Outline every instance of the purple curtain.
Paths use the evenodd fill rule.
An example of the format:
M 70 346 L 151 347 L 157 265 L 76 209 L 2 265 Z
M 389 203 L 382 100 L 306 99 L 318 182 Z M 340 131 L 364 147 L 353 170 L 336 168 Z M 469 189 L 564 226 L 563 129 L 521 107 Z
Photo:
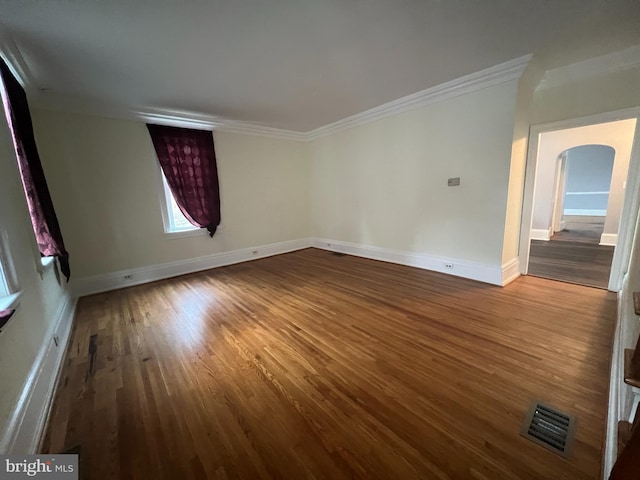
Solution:
M 9 69 L 6 63 L 0 58 L 0 71 L 4 92 L 3 98 L 5 112 L 12 134 L 20 172 L 35 236 L 41 255 L 57 257 L 60 265 L 60 269 L 68 281 L 70 276 L 69 255 L 65 248 L 59 225 L 47 184 L 37 149 L 26 94 Z
M 15 312 L 15 310 L 13 309 L 9 309 L 5 310 L 0 310 L 0 330 L 4 327 L 11 317 Z
M 170 189 L 178 206 L 189 222 L 196 226 L 208 229 L 209 235 L 213 236 L 220 222 L 220 207 L 219 188 L 215 153 L 212 132 L 175 127 L 147 124 L 148 129 L 161 167 Z

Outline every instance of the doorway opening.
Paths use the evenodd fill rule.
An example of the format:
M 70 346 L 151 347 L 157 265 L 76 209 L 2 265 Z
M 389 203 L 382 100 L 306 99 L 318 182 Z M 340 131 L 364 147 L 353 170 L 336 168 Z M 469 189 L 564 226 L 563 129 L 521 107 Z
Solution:
M 527 234 L 526 270 L 522 273 L 605 289 L 610 287 L 612 265 L 618 240 L 618 230 L 624 221 L 623 212 L 627 187 L 627 181 L 636 126 L 636 118 L 569 128 L 542 131 L 538 135 L 531 212 L 530 228 Z
M 602 145 L 582 145 L 567 149 L 560 154 L 556 161 L 553 196 L 551 200 L 551 220 L 549 229 L 544 231 L 541 239 L 531 238 L 528 274 L 538 276 L 607 289 L 614 250 L 615 241 L 608 240 L 618 234 L 611 229 L 619 223 L 620 208 L 616 208 L 617 202 L 613 202 L 610 209 L 608 204 L 611 188 L 624 188 L 624 183 L 612 182 L 615 154 L 614 147 Z M 534 221 L 540 224 L 546 206 L 544 200 L 534 203 Z

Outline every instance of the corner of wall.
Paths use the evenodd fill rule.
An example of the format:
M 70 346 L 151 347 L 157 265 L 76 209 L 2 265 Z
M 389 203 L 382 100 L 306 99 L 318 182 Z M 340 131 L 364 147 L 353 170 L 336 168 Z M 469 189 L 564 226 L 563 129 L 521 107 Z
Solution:
M 32 454 L 37 453 L 46 425 L 71 333 L 76 304 L 76 298 L 70 295 L 67 290 L 61 299 L 53 319 L 45 335 L 25 382 L 17 402 L 10 415 L 0 441 L 0 452 L 8 454 Z

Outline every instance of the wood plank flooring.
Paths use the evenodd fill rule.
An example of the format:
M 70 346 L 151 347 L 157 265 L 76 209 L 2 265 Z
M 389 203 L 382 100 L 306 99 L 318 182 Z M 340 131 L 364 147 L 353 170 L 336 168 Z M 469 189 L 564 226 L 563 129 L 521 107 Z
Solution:
M 605 217 L 590 217 L 568 216 L 563 216 L 565 229 L 561 231 L 555 232 L 551 239 L 553 241 L 564 241 L 586 243 L 599 244 L 601 236 L 604 230 L 604 225 Z
M 528 274 L 556 280 L 607 289 L 608 285 L 614 251 L 614 247 L 598 245 L 604 228 L 604 217 L 587 217 L 565 216 L 565 229 L 555 233 L 548 242 L 536 240 L 531 241 L 529 268 Z
M 311 249 L 80 299 L 71 341 L 42 451 L 57 452 L 80 447 L 82 478 L 89 479 L 486 479 L 597 479 L 600 474 L 616 294 L 605 291 L 526 276 L 502 288 L 432 272 Z M 518 433 L 529 403 L 535 398 L 577 416 L 578 425 L 573 453 L 567 460 L 521 437 Z
M 615 247 L 581 242 L 561 241 L 546 241 L 532 240 L 531 244 L 528 274 L 566 282 L 606 289 L 608 285 L 614 250 Z

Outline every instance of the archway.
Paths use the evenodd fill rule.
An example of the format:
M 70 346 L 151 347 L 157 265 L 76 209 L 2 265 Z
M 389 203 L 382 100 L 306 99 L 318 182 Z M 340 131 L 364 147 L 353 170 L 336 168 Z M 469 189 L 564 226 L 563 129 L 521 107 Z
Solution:
M 551 278 L 605 288 L 609 285 L 609 273 L 619 226 L 635 128 L 635 119 L 610 122 L 541 132 L 538 137 L 534 176 L 529 228 L 521 234 L 521 239 L 527 239 L 525 244 L 521 244 L 521 260 L 527 260 L 525 272 Z M 599 238 L 592 231 L 592 252 L 581 243 L 572 247 L 565 245 L 565 253 L 549 251 L 544 263 L 551 269 L 564 266 L 565 270 L 583 270 L 577 273 L 577 278 L 568 277 L 557 270 L 555 276 L 544 274 L 529 268 L 530 247 L 554 247 L 551 240 L 557 232 L 578 231 L 581 226 L 574 224 L 576 220 L 583 223 L 593 222 L 592 230 L 600 229 Z M 577 179 L 578 183 L 591 182 L 584 190 L 566 190 L 567 163 L 573 155 L 576 165 L 595 164 Z M 610 163 L 613 152 L 613 166 L 610 177 L 602 172 L 606 163 Z M 595 154 L 609 160 L 594 160 L 589 158 Z M 572 229 L 567 229 L 566 217 L 571 217 Z M 576 215 L 565 215 L 565 203 L 569 214 Z M 594 165 L 600 161 L 600 170 Z M 595 284 L 593 276 L 599 276 Z

